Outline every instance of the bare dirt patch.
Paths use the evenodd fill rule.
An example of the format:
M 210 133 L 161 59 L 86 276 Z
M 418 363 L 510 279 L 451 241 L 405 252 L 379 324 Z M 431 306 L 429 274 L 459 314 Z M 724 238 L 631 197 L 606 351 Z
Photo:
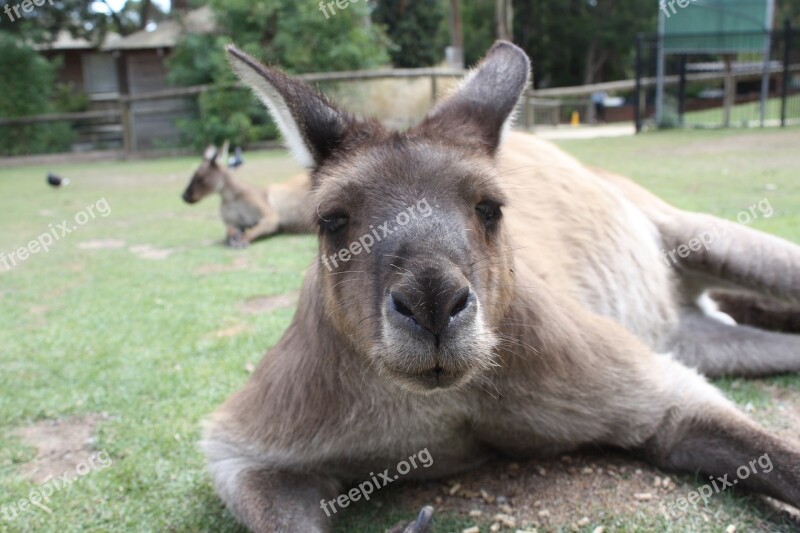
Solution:
M 247 332 L 251 330 L 247 325 L 243 324 L 234 324 L 229 326 L 225 327 L 213 332 L 211 336 L 215 338 L 227 338 L 234 337 Z
M 591 450 L 554 459 L 519 462 L 495 461 L 469 472 L 442 481 L 413 483 L 400 496 L 401 505 L 408 509 L 418 509 L 425 505 L 433 505 L 437 513 L 454 514 L 472 518 L 483 532 L 487 523 L 500 525 L 500 531 L 593 531 L 602 524 L 607 524 L 622 516 L 651 517 L 655 523 L 667 517 L 665 509 L 678 498 L 686 498 L 689 492 L 697 489 L 696 482 L 689 476 L 678 476 L 660 471 L 649 465 L 614 451 Z M 699 517 L 699 522 L 716 526 L 712 530 L 725 531 L 728 526 L 737 526 L 737 517 L 729 514 L 721 506 L 721 497 L 711 499 L 708 508 L 690 509 L 684 514 L 672 507 L 668 517 L 681 531 L 691 522 L 683 522 L 684 518 Z M 765 511 L 784 516 L 792 514 L 776 505 L 771 507 L 763 501 Z
M 124 240 L 112 239 L 108 239 L 104 240 L 94 240 L 82 242 L 78 244 L 78 248 L 85 250 L 106 250 L 121 249 L 125 247 L 126 243 Z
M 214 264 L 202 265 L 195 269 L 194 273 L 198 275 L 204 275 L 239 271 L 247 269 L 249 265 L 246 257 L 237 257 L 231 264 Z
M 21 438 L 25 443 L 37 449 L 36 457 L 23 467 L 24 474 L 36 483 L 46 482 L 50 478 L 54 478 L 66 472 L 70 473 L 74 478 L 76 465 L 86 461 L 92 453 L 94 441 L 92 435 L 98 422 L 107 418 L 106 415 L 93 414 L 78 418 L 71 418 L 60 420 L 47 420 L 38 422 L 31 426 L 17 430 L 15 434 Z
M 567 455 L 557 459 L 516 462 L 496 461 L 441 483 L 420 484 L 420 490 L 414 490 L 410 508 L 432 503 L 438 512 L 475 517 L 476 524 L 487 521 L 500 523 L 502 530 L 521 528 L 539 528 L 548 531 L 566 527 L 576 529 L 601 522 L 617 514 L 642 512 L 654 515 L 661 512 L 660 502 L 669 500 L 683 493 L 672 477 L 659 472 L 647 465 L 613 453 L 594 452 L 580 455 Z
M 147 260 L 165 260 L 178 250 L 174 249 L 160 249 L 148 244 L 138 245 L 129 247 L 129 251 L 138 257 Z
M 293 292 L 271 296 L 258 296 L 250 298 L 239 305 L 239 309 L 243 312 L 249 314 L 258 314 L 267 313 L 278 309 L 291 308 L 297 304 L 299 297 L 299 292 L 295 291 Z
M 150 260 L 162 260 L 166 259 L 179 250 L 175 249 L 166 249 L 158 248 L 149 244 L 142 244 L 140 245 L 133 245 L 128 247 L 128 251 L 141 259 Z M 105 240 L 98 240 L 86 241 L 78 244 L 79 248 L 85 250 L 116 250 L 125 248 L 127 245 L 126 241 L 117 239 L 107 239 Z

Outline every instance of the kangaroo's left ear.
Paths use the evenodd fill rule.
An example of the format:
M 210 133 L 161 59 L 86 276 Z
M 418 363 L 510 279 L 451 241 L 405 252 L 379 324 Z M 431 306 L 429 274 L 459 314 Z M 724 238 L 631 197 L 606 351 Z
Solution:
M 298 163 L 308 168 L 317 168 L 342 143 L 348 130 L 356 121 L 347 114 L 337 109 L 323 96 L 303 82 L 289 77 L 279 70 L 264 66 L 247 54 L 232 45 L 227 47 L 228 58 L 233 69 L 243 82 L 253 89 L 262 102 L 266 105 Z
M 513 113 L 522 94 L 528 84 L 531 70 L 529 58 L 522 49 L 507 41 L 497 41 L 483 60 L 466 78 L 460 87 L 453 95 L 436 105 L 418 128 L 423 133 L 457 143 L 472 145 L 491 155 L 496 153 L 504 131 L 513 120 Z
M 212 144 L 207 147 L 204 153 L 203 157 L 205 161 L 211 164 L 216 164 L 219 152 L 218 148 Z

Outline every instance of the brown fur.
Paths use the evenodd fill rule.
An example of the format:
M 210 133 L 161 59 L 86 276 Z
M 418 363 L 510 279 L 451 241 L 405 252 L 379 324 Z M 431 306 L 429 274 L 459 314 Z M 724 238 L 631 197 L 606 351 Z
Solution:
M 195 172 L 182 197 L 188 203 L 193 204 L 214 193 L 220 194 L 221 198 L 220 214 L 226 227 L 226 243 L 232 247 L 244 247 L 257 239 L 281 233 L 309 233 L 313 230 L 309 222 L 307 200 L 310 187 L 310 181 L 306 173 L 294 177 L 285 183 L 271 185 L 263 189 L 254 186 L 234 178 L 229 170 L 223 166 L 227 156 L 227 142 L 221 157 L 215 146 L 207 149 L 202 164 Z
M 731 316 L 736 322 L 772 331 L 795 334 L 800 333 L 800 311 L 798 307 L 769 298 L 748 294 L 717 291 L 712 293 L 712 298 L 719 306 L 721 311 Z
M 523 457 L 560 453 L 590 444 L 621 447 L 646 456 L 661 467 L 721 476 L 768 452 L 774 463 L 774 473 L 754 475 L 740 485 L 800 506 L 800 447 L 766 433 L 742 414 L 684 360 L 702 371 L 750 374 L 759 368 L 757 358 L 742 353 L 744 344 L 779 372 L 800 369 L 795 335 L 773 350 L 772 338 L 743 336 L 702 358 L 718 332 L 697 303 L 703 280 L 716 280 L 710 286 L 737 284 L 770 293 L 800 277 L 800 248 L 754 232 L 739 233 L 763 250 L 765 261 L 756 269 L 738 247 L 712 251 L 673 269 L 661 261 L 660 248 L 692 235 L 684 231 L 703 220 L 673 208 L 621 177 L 593 172 L 548 143 L 521 133 L 501 134 L 528 77 L 528 60 L 520 49 L 501 41 L 454 95 L 438 105 L 421 125 L 404 133 L 389 132 L 346 116 L 305 85 L 261 65 L 233 47 L 229 49 L 232 66 L 269 107 L 297 157 L 311 167 L 321 256 L 330 257 L 412 205 L 426 199 L 433 211 L 403 226 L 332 272 L 321 263 L 308 271 L 294 320 L 245 385 L 217 410 L 206 425 L 203 446 L 217 492 L 238 520 L 254 531 L 329 531 L 330 525 L 320 503 L 425 448 L 435 460 L 429 469 L 412 470 L 406 478 L 448 475 L 500 454 Z M 779 266 L 793 262 L 789 282 L 773 276 L 771 258 Z M 695 337 L 684 333 L 699 324 L 705 329 Z M 417 523 L 409 531 L 426 530 Z

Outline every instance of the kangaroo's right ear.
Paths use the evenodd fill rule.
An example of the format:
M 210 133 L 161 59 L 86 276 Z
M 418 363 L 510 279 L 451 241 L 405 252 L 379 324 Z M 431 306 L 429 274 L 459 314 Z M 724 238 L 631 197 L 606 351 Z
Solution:
M 220 166 L 224 167 L 228 167 L 229 155 L 229 148 L 230 144 L 229 140 L 225 140 L 222 147 L 220 152 L 216 158 L 220 161 Z
M 303 82 L 289 77 L 279 70 L 264 66 L 250 56 L 230 44 L 227 48 L 228 58 L 233 69 L 242 81 L 252 89 L 266 106 L 282 133 L 290 150 L 299 164 L 308 168 L 316 168 L 343 142 L 348 127 L 354 120 L 347 114 L 338 110 L 324 97 Z

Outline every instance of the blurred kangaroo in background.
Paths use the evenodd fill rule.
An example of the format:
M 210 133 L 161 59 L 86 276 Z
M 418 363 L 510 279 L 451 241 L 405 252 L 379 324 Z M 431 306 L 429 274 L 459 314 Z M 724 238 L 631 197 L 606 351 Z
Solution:
M 239 248 L 246 247 L 256 239 L 280 233 L 309 233 L 313 231 L 307 203 L 307 199 L 310 188 L 310 181 L 306 173 L 296 176 L 285 183 L 271 185 L 263 189 L 235 179 L 224 165 L 228 160 L 228 143 L 226 142 L 221 151 L 216 146 L 209 146 L 206 150 L 202 164 L 195 172 L 182 197 L 185 202 L 193 204 L 214 193 L 219 193 L 222 199 L 220 213 L 226 228 L 226 242 L 230 247 Z
M 497 456 L 527 457 L 565 453 L 587 445 L 625 448 L 664 469 L 707 474 L 800 507 L 800 444 L 774 436 L 753 422 L 701 375 L 753 375 L 800 371 L 800 336 L 737 325 L 701 302 L 709 288 L 767 295 L 796 306 L 800 301 L 800 246 L 736 225 L 708 249 L 700 248 L 674 266 L 663 262 L 662 251 L 688 241 L 718 219 L 673 208 L 623 177 L 595 173 L 551 144 L 526 134 L 506 131 L 518 99 L 529 82 L 530 63 L 522 49 L 499 41 L 454 94 L 438 103 L 420 125 L 399 133 L 344 113 L 304 83 L 262 65 L 233 46 L 227 50 L 233 68 L 269 108 L 297 160 L 311 170 L 312 196 L 308 213 L 317 218 L 320 261 L 307 271 L 295 318 L 279 342 L 267 353 L 245 386 L 218 409 L 205 426 L 202 445 L 216 491 L 236 518 L 252 531 L 330 532 L 332 515 L 346 506 L 357 484 L 424 450 L 432 459 L 430 468 L 410 470 L 403 479 L 451 475 Z M 775 466 L 738 481 L 737 471 L 758 459 Z M 428 531 L 431 512 L 425 511 L 405 531 Z M 410 218 L 408 205 L 431 205 L 430 216 Z M 340 268 L 324 268 L 321 257 L 340 257 Z

